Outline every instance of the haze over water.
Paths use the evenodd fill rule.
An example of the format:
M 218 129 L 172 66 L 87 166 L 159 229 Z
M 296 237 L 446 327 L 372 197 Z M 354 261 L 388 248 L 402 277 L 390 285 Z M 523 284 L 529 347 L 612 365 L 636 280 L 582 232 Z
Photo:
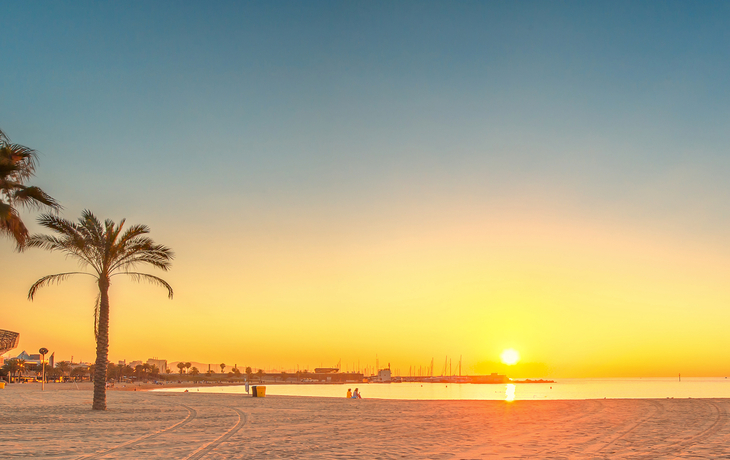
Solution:
M 681 382 L 676 378 L 636 378 L 634 379 L 561 379 L 553 383 L 478 384 L 436 383 L 412 383 L 385 384 L 371 383 L 334 385 L 300 384 L 266 385 L 266 395 L 307 396 L 343 398 L 347 388 L 359 388 L 364 398 L 415 400 L 503 400 L 507 401 L 522 400 L 572 400 L 614 398 L 730 398 L 730 379 L 722 378 L 683 378 Z M 240 385 L 221 386 L 210 385 L 187 389 L 191 392 L 245 394 L 245 387 Z M 154 391 L 171 392 L 185 392 L 185 388 L 175 388 Z

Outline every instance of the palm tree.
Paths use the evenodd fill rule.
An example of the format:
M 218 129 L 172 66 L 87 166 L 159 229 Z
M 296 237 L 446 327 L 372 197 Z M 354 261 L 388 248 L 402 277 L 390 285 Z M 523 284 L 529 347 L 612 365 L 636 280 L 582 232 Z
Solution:
M 199 375 L 199 369 L 198 371 L 197 367 L 192 367 L 190 373 L 192 376 L 196 376 Z
M 221 373 L 224 373 L 224 370 L 226 367 L 225 363 L 222 363 L 219 365 L 221 369 Z
M 31 286 L 28 296 L 31 301 L 40 287 L 63 281 L 73 275 L 79 274 L 93 277 L 99 289 L 95 310 L 96 362 L 94 377 L 94 393 L 92 409 L 97 410 L 106 410 L 105 381 L 109 342 L 109 291 L 112 276 L 129 275 L 136 281 L 147 281 L 161 286 L 167 289 L 169 298 L 173 297 L 173 289 L 168 283 L 159 277 L 130 270 L 140 265 L 149 264 L 166 272 L 170 267 L 173 254 L 169 248 L 156 244 L 147 235 L 150 229 L 144 225 L 133 225 L 124 231 L 124 218 L 118 225 L 108 219 L 102 224 L 92 212 L 85 210 L 78 222 L 75 223 L 51 214 L 44 214 L 38 219 L 41 225 L 55 232 L 59 236 L 41 235 L 34 235 L 28 238 L 27 245 L 64 253 L 69 257 L 77 259 L 83 267 L 91 267 L 91 272 L 69 272 L 45 276 Z
M 185 362 L 184 365 L 186 369 L 186 373 L 188 373 L 192 365 L 190 362 Z
M 38 187 L 23 185 L 26 181 L 34 175 L 37 158 L 36 152 L 32 149 L 18 144 L 12 144 L 4 133 L 0 129 L 0 233 L 8 235 L 15 240 L 18 250 L 22 250 L 26 245 L 29 236 L 28 231 L 18 213 L 17 206 L 29 208 L 47 207 L 53 210 L 61 210 L 61 205 Z
M 13 373 L 17 373 L 19 379 L 22 368 L 21 361 L 24 360 L 14 359 L 6 360 L 3 366 L 3 369 L 7 374 L 12 381 Z
M 113 363 L 109 363 L 107 367 L 107 380 L 114 379 L 118 379 L 120 368 L 119 366 Z
M 15 360 L 16 364 L 16 373 L 18 381 L 20 381 L 23 373 L 26 371 L 27 364 L 25 360 L 23 359 L 17 359 Z
M 179 370 L 181 376 L 183 374 L 183 370 L 185 367 L 185 363 L 181 362 L 179 362 L 178 361 L 177 366 Z
M 56 368 L 58 368 L 61 372 L 63 377 L 64 376 L 70 372 L 72 368 L 69 362 L 67 361 L 61 361 L 56 364 Z
M 83 366 L 78 366 L 80 367 L 73 368 L 70 373 L 70 376 L 74 378 L 74 380 L 78 379 L 82 379 L 83 381 L 83 377 L 88 374 L 88 372 L 87 368 Z
M 57 368 L 47 368 L 45 376 L 47 381 L 56 381 L 64 376 L 61 370 Z M 46 366 L 50 366 L 47 363 Z
M 129 377 L 133 375 L 134 371 L 134 369 L 130 366 L 132 365 L 124 365 L 121 369 L 121 375 Z

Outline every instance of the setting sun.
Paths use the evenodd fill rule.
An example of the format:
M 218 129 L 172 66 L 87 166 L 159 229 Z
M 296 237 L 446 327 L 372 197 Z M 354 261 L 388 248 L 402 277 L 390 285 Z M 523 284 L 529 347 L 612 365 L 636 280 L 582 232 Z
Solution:
M 519 352 L 513 349 L 507 349 L 502 352 L 501 357 L 501 362 L 507 365 L 513 365 L 517 363 L 520 359 Z

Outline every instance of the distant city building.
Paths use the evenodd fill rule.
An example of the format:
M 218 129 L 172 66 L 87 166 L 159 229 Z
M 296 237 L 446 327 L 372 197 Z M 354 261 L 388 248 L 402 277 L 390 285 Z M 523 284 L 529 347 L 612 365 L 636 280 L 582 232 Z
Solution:
M 19 355 L 14 358 L 14 359 L 23 360 L 28 364 L 40 364 L 41 362 L 41 355 L 39 354 L 28 354 L 24 349 Z
M 137 365 L 141 365 L 144 363 L 140 360 L 135 360 L 137 361 L 132 361 L 128 364 L 134 369 Z
M 484 375 L 470 376 L 469 379 L 470 383 L 508 383 L 509 379 L 506 375 L 502 375 L 497 373 L 492 373 L 489 375 Z
M 151 358 L 147 360 L 147 364 L 150 366 L 156 366 L 160 373 L 166 373 L 167 367 L 167 360 L 164 360 L 156 358 Z
M 390 368 L 386 368 L 388 369 L 384 369 L 378 370 L 377 379 L 377 381 L 382 382 L 390 382 L 391 380 L 391 372 Z

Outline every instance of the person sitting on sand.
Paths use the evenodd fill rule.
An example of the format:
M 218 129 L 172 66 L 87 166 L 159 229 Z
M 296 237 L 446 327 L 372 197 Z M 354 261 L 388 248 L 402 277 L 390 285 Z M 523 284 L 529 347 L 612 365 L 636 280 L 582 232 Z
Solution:
M 346 398 L 351 399 L 352 397 L 352 392 L 350 388 L 348 388 L 346 396 Z
M 353 393 L 352 395 L 352 399 L 362 399 L 358 388 L 356 388 Z

